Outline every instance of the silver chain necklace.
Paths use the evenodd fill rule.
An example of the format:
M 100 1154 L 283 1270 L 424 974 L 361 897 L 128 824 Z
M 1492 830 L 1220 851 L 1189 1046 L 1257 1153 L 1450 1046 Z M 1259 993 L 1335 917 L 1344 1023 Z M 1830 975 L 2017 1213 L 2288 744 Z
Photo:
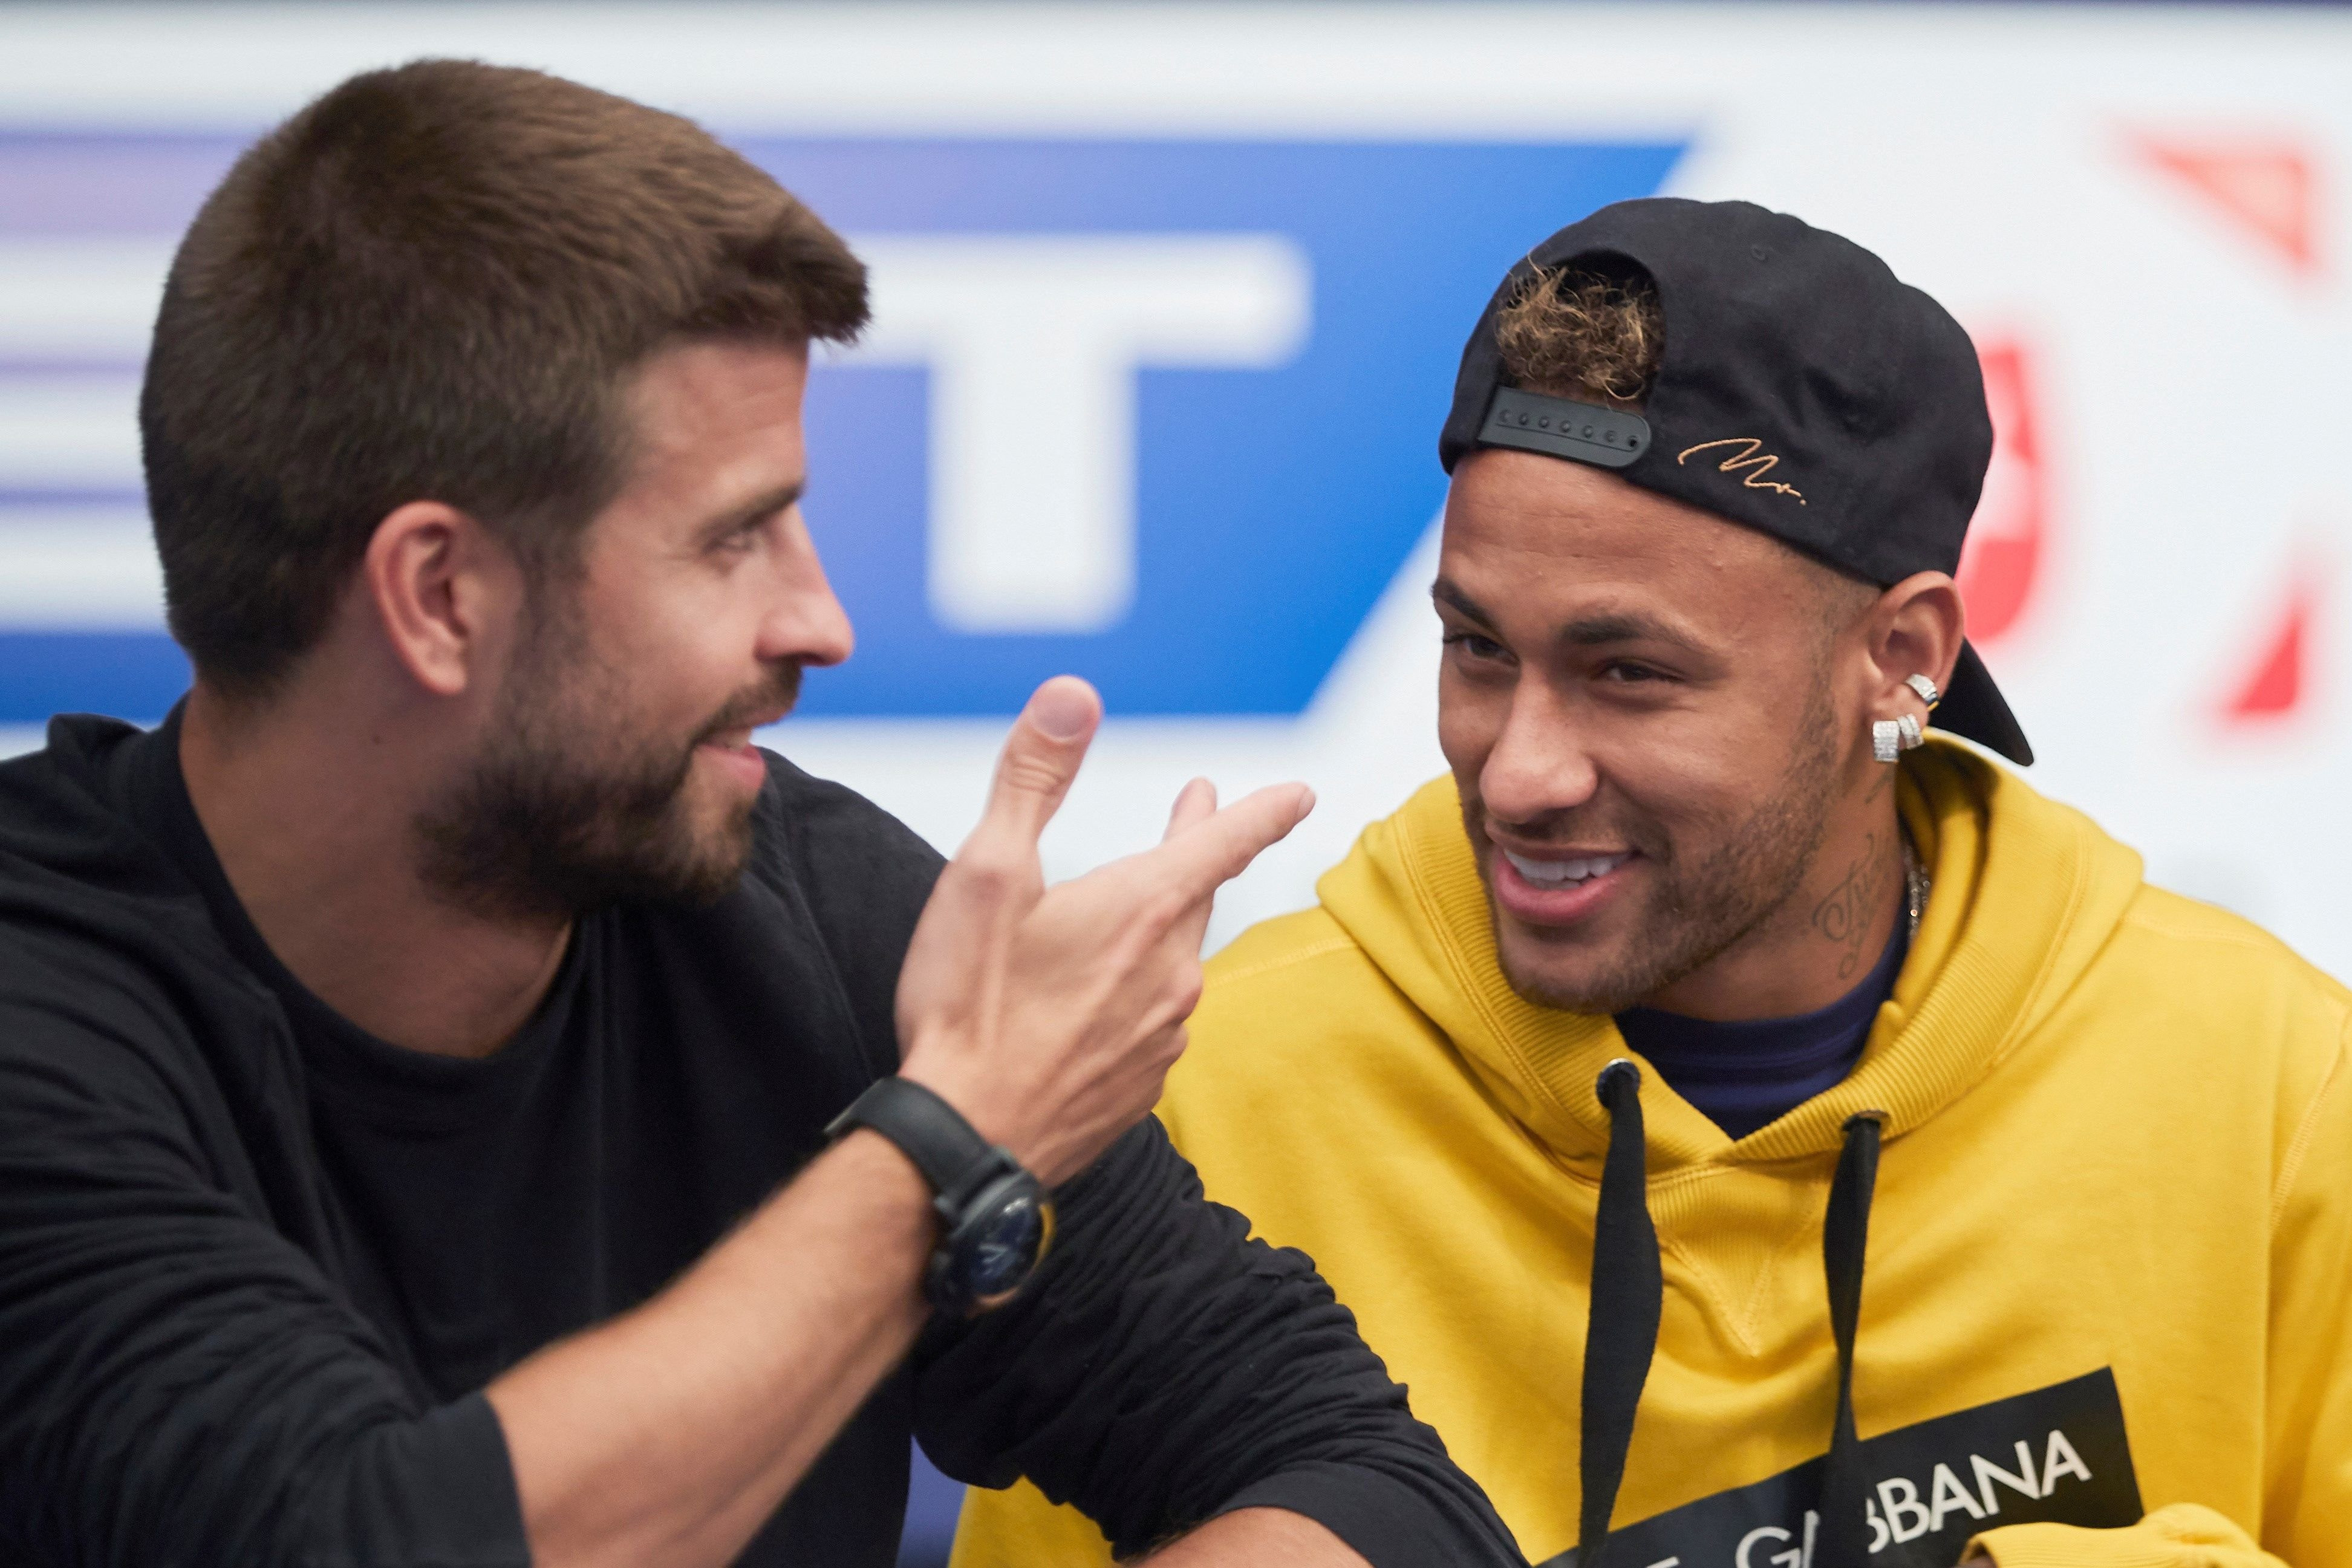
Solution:
M 1906 943 L 1916 941 L 1919 926 L 1932 887 L 1932 878 L 1924 866 L 1912 844 L 1909 834 L 1906 831 L 1902 835 L 1902 842 L 1906 903 L 1907 926 Z

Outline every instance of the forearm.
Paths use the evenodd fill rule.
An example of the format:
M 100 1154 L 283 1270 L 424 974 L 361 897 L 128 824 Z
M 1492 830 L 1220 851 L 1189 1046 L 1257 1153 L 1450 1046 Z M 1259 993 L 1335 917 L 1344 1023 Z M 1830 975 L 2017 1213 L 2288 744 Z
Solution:
M 731 1560 L 908 1347 L 928 1315 L 917 1284 L 934 1234 L 927 1186 L 905 1156 L 874 1134 L 845 1137 L 659 1297 L 615 1321 L 549 1347 L 503 1375 L 487 1391 L 505 1432 L 535 1563 L 558 1568 L 609 1563 L 687 1567 Z
M 1249 1508 L 1223 1515 L 1148 1558 L 1150 1568 L 1369 1568 L 1368 1562 L 1321 1524 L 1292 1511 L 1271 1508 Z
M 918 1354 L 917 1430 L 932 1458 L 951 1477 L 992 1487 L 1025 1475 L 1052 1500 L 1076 1502 L 1127 1555 L 1193 1530 L 1255 1507 L 1304 1517 L 1383 1568 L 1517 1563 L 1522 1561 L 1477 1487 L 1450 1466 L 1436 1435 L 1412 1418 L 1404 1398 L 1305 1257 L 1248 1241 L 1243 1217 L 1202 1201 L 1194 1176 L 1150 1121 L 1119 1141 L 1100 1164 L 1060 1192 L 1057 1248 L 1019 1301 L 971 1324 L 945 1324 Z

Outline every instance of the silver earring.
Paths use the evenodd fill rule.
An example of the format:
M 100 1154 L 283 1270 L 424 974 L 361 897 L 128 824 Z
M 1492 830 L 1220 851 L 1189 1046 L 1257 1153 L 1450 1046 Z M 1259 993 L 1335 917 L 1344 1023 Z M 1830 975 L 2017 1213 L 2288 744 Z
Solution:
M 1914 674 L 1906 677 L 1904 684 L 1910 687 L 1923 701 L 1931 712 L 1937 706 L 1940 701 L 1940 693 L 1933 681 L 1923 674 Z
M 1896 762 L 1903 746 L 1903 733 L 1898 722 L 1891 720 L 1880 720 L 1873 722 L 1872 734 L 1874 758 L 1878 763 L 1890 764 Z
M 1895 722 L 1899 734 L 1900 747 L 1904 750 L 1915 749 L 1924 745 L 1924 735 L 1920 722 L 1916 716 L 1907 713 L 1898 716 Z

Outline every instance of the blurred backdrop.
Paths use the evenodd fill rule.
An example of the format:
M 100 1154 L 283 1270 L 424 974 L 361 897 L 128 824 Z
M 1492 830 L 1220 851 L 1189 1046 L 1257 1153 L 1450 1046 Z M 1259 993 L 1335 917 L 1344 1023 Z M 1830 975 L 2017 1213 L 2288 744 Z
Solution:
M 1114 716 L 1047 844 L 1057 875 L 1146 843 L 1184 778 L 1206 772 L 1229 790 L 1300 776 L 1322 794 L 1318 816 L 1228 894 L 1212 936 L 1300 903 L 1360 826 L 1435 772 L 1432 528 L 1444 492 L 1433 449 L 1461 340 L 1498 276 L 1528 246 L 1601 203 L 1653 193 L 1754 199 L 1849 235 L 1948 305 L 1979 343 L 1999 442 L 1963 575 L 1974 633 L 2042 754 L 2033 779 L 2143 850 L 2152 879 L 2251 915 L 2337 975 L 2352 976 L 2352 657 L 2343 639 L 2352 542 L 2351 11 L 2323 7 L 1786 5 L 736 5 L 0 7 L 0 754 L 34 747 L 51 712 L 89 708 L 152 721 L 183 688 L 144 519 L 133 409 L 146 333 L 175 235 L 244 141 L 352 70 L 434 53 L 541 66 L 701 118 L 844 230 L 875 268 L 877 326 L 860 349 L 824 362 L 811 392 L 812 526 L 860 635 L 850 664 L 810 676 L 803 713 L 763 738 L 808 768 L 853 783 L 950 850 L 971 821 L 1003 720 L 1039 678 L 1073 669 L 1099 685 Z M 907 1561 L 936 1561 L 955 1493 L 920 1479 Z

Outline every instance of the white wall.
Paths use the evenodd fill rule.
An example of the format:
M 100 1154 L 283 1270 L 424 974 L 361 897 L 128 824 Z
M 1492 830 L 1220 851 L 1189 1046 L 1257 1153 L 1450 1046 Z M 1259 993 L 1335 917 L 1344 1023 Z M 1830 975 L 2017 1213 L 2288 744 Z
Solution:
M 1850 235 L 1947 303 L 1978 337 L 1995 376 L 2004 448 L 1979 528 L 2008 553 L 1971 563 L 1985 649 L 2042 758 L 2032 777 L 2146 851 L 2155 878 L 2245 910 L 2338 974 L 2352 975 L 2352 790 L 2342 614 L 2352 533 L 2352 14 L 2305 9 L 1316 6 L 1289 8 L 670 7 L 25 10 L 0 11 L 1 186 L 22 133 L 252 132 L 355 68 L 434 52 L 541 65 L 699 116 L 730 137 L 1087 141 L 1443 146 L 1679 142 L 1666 193 L 1759 200 Z M 163 252 L 160 240 L 0 215 L 0 660 L 11 629 L 155 627 L 156 580 L 138 539 L 128 391 Z M 1147 842 L 1181 779 L 1206 771 L 1230 789 L 1291 775 L 1317 784 L 1323 810 L 1230 896 L 1218 928 L 1299 903 L 1359 827 L 1436 769 L 1426 544 L 1402 564 L 1305 712 L 1116 717 L 1050 841 L 1058 872 Z M 793 720 L 770 738 L 808 767 L 850 780 L 949 846 L 973 813 L 1001 722 L 984 714 L 920 716 L 921 694 L 874 686 L 860 716 Z M 1131 580 L 1079 575 L 1077 620 L 1153 612 L 1155 392 L 1135 403 L 1136 496 L 1060 476 L 1044 534 L 1140 549 Z M 1280 262 L 1235 309 L 1277 311 L 1222 350 L 1231 376 L 1268 375 L 1354 331 L 1332 243 L 1260 211 L 1227 238 L 1295 246 L 1307 291 L 1288 329 Z M 1374 405 L 1442 408 L 1445 386 L 1366 383 L 1350 395 Z M 1457 337 L 1479 307 L 1485 283 L 1414 307 Z M 1381 536 L 1400 542 L 1433 512 L 1434 479 Z M 1365 246 L 1420 243 L 1393 212 L 1366 222 Z M 1015 624 L 957 634 L 1019 636 L 1021 583 L 988 589 Z M 1208 631 L 1243 641 L 1282 630 L 1234 614 Z M 1054 463 L 1058 428 L 1040 418 L 1024 447 Z M 0 714 L 0 749 L 32 743 L 22 714 Z M 934 471 L 930 505 L 956 483 L 983 496 L 982 476 Z M 1413 425 L 1414 460 L 1434 476 L 1433 422 Z M 929 353 L 909 314 L 900 358 Z M 898 622 L 883 614 L 865 625 L 870 650 Z M 1518 244 L 1580 214 L 1560 209 Z

